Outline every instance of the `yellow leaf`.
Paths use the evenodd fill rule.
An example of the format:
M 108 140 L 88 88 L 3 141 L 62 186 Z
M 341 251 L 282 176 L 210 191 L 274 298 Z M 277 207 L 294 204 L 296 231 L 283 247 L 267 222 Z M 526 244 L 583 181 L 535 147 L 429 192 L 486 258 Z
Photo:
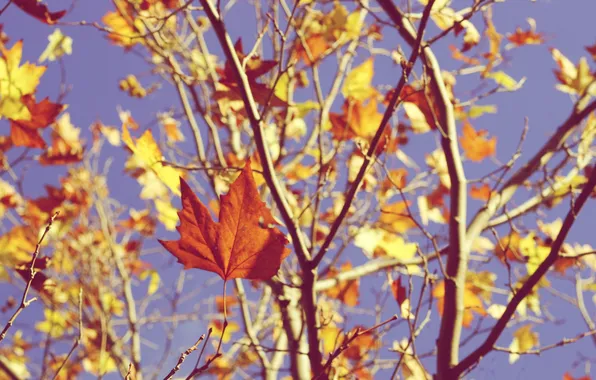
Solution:
M 138 43 L 143 43 L 143 38 L 137 37 L 145 32 L 144 24 L 138 19 L 134 20 L 131 25 L 130 19 L 134 17 L 132 14 L 122 15 L 119 10 L 128 11 L 129 7 L 128 3 L 122 0 L 118 0 L 117 3 L 119 3 L 118 10 L 106 13 L 102 18 L 102 22 L 114 32 L 109 34 L 108 37 L 113 43 L 124 47 L 129 48 Z
M 177 210 L 174 208 L 169 200 L 167 201 L 160 199 L 155 199 L 155 205 L 157 212 L 157 219 L 163 224 L 166 229 L 171 231 L 175 230 L 179 219 L 178 217 Z
M 417 243 L 406 243 L 404 239 L 400 236 L 393 234 L 386 234 L 382 240 L 378 244 L 378 248 L 382 249 L 388 256 L 396 258 L 405 261 L 412 259 L 415 255 L 417 250 Z
M 180 196 L 180 191 L 179 187 L 180 179 L 184 172 L 168 166 L 164 166 L 161 162 L 163 157 L 158 145 L 155 141 L 150 130 L 145 131 L 142 136 L 134 141 L 131 136 L 126 125 L 123 125 L 122 140 L 131 151 L 136 158 L 144 164 L 146 168 L 152 170 L 163 183 L 175 194 Z
M 22 41 L 17 41 L 9 51 L 3 46 L 0 47 L 0 115 L 10 119 L 27 121 L 31 119 L 31 113 L 21 100 L 24 95 L 30 95 L 34 93 L 41 77 L 45 71 L 47 67 L 41 67 L 27 62 L 19 66 L 22 56 Z
M 36 323 L 36 330 L 49 334 L 52 338 L 58 338 L 67 332 L 68 326 L 68 317 L 62 312 L 58 310 L 44 309 L 45 320 L 41 322 Z
M 549 247 L 538 245 L 535 239 L 535 233 L 531 232 L 529 235 L 519 241 L 519 250 L 521 254 L 527 257 L 527 261 L 526 266 L 528 274 L 534 273 L 538 267 L 544 260 L 549 254 L 551 249 Z
M 147 290 L 147 295 L 149 296 L 154 294 L 158 289 L 161 282 L 160 277 L 157 271 L 153 269 L 147 269 L 149 270 L 145 270 L 139 275 L 139 279 L 143 281 L 144 280 L 148 277 L 149 277 L 149 282 Z
M 532 325 L 528 324 L 517 329 L 513 334 L 513 340 L 509 348 L 512 352 L 509 357 L 509 363 L 512 364 L 519 359 L 519 354 L 527 351 L 539 345 L 539 338 L 538 333 L 531 331 Z
M 275 86 L 274 91 L 275 96 L 276 96 L 283 101 L 286 102 L 288 101 L 288 94 L 289 84 L 290 78 L 287 72 L 284 72 L 279 78 Z
M 374 65 L 373 58 L 369 58 L 360 65 L 352 70 L 347 76 L 342 91 L 342 93 L 345 98 L 351 98 L 355 100 L 362 101 L 366 100 L 375 94 L 376 90 L 370 86 L 371 84 L 374 73 Z
M 217 340 L 221 336 L 223 331 L 222 343 L 226 343 L 229 342 L 233 334 L 234 333 L 240 330 L 240 328 L 236 322 L 232 321 L 229 321 L 224 333 L 223 330 L 223 322 L 219 320 L 214 320 L 209 325 L 212 329 L 212 334 Z
M 48 36 L 49 43 L 39 58 L 37 62 L 43 62 L 47 60 L 54 61 L 64 55 L 72 55 L 72 45 L 73 41 L 72 38 L 63 34 L 60 29 L 55 29 L 53 33 Z
M 492 72 L 485 74 L 485 77 L 492 79 L 500 86 L 507 90 L 512 91 L 519 89 L 523 84 L 525 82 L 525 78 L 522 78 L 519 82 L 514 79 L 503 71 L 495 71 L 497 72 Z

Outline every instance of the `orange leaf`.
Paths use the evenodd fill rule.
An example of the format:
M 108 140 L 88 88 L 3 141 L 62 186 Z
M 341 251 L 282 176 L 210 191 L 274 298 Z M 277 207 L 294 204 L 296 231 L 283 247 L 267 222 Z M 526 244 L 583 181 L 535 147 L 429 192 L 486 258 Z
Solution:
M 11 120 L 11 138 L 14 145 L 19 146 L 35 148 L 45 148 L 46 144 L 41 137 L 38 130 L 44 128 L 53 123 L 58 115 L 63 110 L 63 105 L 50 102 L 47 98 L 36 104 L 34 95 L 27 95 L 22 97 L 22 102 L 29 110 L 31 117 L 29 120 Z
M 463 62 L 470 65 L 479 65 L 480 61 L 479 60 L 475 58 L 471 58 L 467 56 L 460 50 L 454 45 L 450 45 L 449 48 L 452 54 L 452 58 Z
M 324 36 L 319 34 L 317 35 L 312 35 L 306 39 L 306 44 L 310 53 L 312 60 L 309 57 L 306 50 L 300 42 L 299 40 L 297 43 L 293 55 L 297 60 L 301 60 L 309 66 L 311 66 L 317 62 L 324 57 L 324 53 L 329 49 L 329 44 L 326 40 Z
M 12 1 L 15 5 L 26 13 L 42 22 L 50 25 L 54 24 L 66 14 L 66 10 L 63 10 L 55 12 L 50 12 L 45 4 L 42 3 L 38 0 L 14 0 Z
M 340 282 L 334 287 L 330 289 L 325 292 L 329 297 L 339 299 L 340 301 L 348 306 L 357 306 L 359 303 L 359 279 L 354 280 Z M 342 265 L 340 269 L 332 268 L 329 271 L 329 277 L 335 277 L 338 273 L 343 272 L 349 271 L 352 267 L 351 262 L 347 262 Z
M 385 206 L 381 211 L 380 222 L 388 225 L 392 227 L 392 232 L 400 233 L 404 233 L 410 229 L 417 226 L 416 224 L 408 212 L 408 208 L 409 202 L 407 203 L 401 201 Z
M 412 123 L 413 130 L 417 133 L 423 133 L 436 128 L 435 117 L 438 122 L 441 120 L 441 112 L 433 100 L 431 94 L 425 93 L 424 89 L 416 89 L 409 85 L 405 85 L 400 95 L 400 100 L 403 102 L 403 106 L 406 114 Z M 390 91 L 386 96 L 386 101 L 391 95 Z
M 563 380 L 591 380 L 591 377 L 586 375 L 587 376 L 581 376 L 583 377 L 577 378 L 573 377 L 569 372 L 566 372 L 563 376 Z
M 518 27 L 515 32 L 515 33 L 507 35 L 507 39 L 516 47 L 519 47 L 525 45 L 537 45 L 541 44 L 545 42 L 544 37 L 542 33 L 537 33 L 533 30 L 525 30 L 525 31 Z
M 483 130 L 477 131 L 468 123 L 466 121 L 463 126 L 463 136 L 460 137 L 460 142 L 466 155 L 471 161 L 480 162 L 489 156 L 493 156 L 495 154 L 496 146 L 496 137 L 492 137 L 491 139 L 487 139 L 485 136 L 487 132 Z
M 382 113 L 378 112 L 377 102 L 373 98 L 365 104 L 361 101 L 346 101 L 342 107 L 344 112 L 342 115 L 330 113 L 330 119 L 332 126 L 331 132 L 336 140 L 346 140 L 358 137 L 369 138 L 373 136 L 378 128 L 383 117 Z
M 470 192 L 470 196 L 475 199 L 483 201 L 488 201 L 491 195 L 491 191 L 489 185 L 485 183 L 480 186 L 472 185 Z
M 238 179 L 231 184 L 229 194 L 221 196 L 220 205 L 219 222 L 213 221 L 207 207 L 203 205 L 184 180 L 180 179 L 181 187 L 182 208 L 178 213 L 181 222 L 177 228 L 181 237 L 178 241 L 158 241 L 184 265 L 185 269 L 196 268 L 216 273 L 225 281 L 235 278 L 258 279 L 267 280 L 277 273 L 283 259 L 291 252 L 285 246 L 288 242 L 283 233 L 271 225 L 277 224 L 270 211 L 260 199 L 252 173 L 249 159 Z

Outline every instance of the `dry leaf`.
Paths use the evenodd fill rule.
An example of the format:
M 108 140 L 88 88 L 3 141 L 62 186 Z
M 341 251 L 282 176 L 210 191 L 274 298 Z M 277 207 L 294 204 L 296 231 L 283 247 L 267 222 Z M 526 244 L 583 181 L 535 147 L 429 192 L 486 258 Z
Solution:
M 158 241 L 184 265 L 186 269 L 197 268 L 217 273 L 224 281 L 235 278 L 258 279 L 268 280 L 277 273 L 282 261 L 291 251 L 285 247 L 288 239 L 273 225 L 277 224 L 268 208 L 260 199 L 248 160 L 240 176 L 230 186 L 229 194 L 221 196 L 219 222 L 213 221 L 208 209 L 203 205 L 185 181 L 181 178 L 182 208 L 178 213 L 181 222 L 177 228 L 181 237 L 179 241 Z

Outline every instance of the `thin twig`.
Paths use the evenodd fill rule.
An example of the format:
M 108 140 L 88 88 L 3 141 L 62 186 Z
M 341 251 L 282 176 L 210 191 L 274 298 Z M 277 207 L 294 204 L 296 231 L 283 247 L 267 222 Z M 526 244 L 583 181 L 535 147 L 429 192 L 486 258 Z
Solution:
M 59 214 L 58 210 L 50 218 L 43 233 L 38 242 L 32 255 L 32 259 L 29 268 L 29 279 L 22 296 L 20 305 L 9 320 L 0 334 L 0 343 L 6 336 L 8 331 L 12 326 L 20 313 L 33 302 L 38 298 L 34 297 L 28 300 L 26 299 L 30 290 L 37 271 L 35 269 L 35 263 L 38 257 L 41 245 L 44 239 L 48 233 L 53 223 Z

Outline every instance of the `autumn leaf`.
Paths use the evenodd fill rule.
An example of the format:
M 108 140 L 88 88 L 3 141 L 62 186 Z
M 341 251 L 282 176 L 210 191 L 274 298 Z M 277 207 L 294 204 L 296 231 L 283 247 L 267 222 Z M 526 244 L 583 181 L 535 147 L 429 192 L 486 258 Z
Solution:
M 405 85 L 400 95 L 400 99 L 403 101 L 402 105 L 407 116 L 411 123 L 411 127 L 415 133 L 424 133 L 436 128 L 436 123 L 441 120 L 441 112 L 434 102 L 431 94 L 427 93 L 422 89 L 419 90 L 409 85 Z M 386 99 L 389 97 L 392 92 L 388 92 Z
M 497 85 L 498 85 L 509 91 L 513 91 L 518 89 L 522 86 L 526 79 L 525 77 L 518 81 L 517 81 L 503 71 L 496 71 L 494 72 L 490 72 L 483 75 L 484 78 L 489 78 L 495 81 Z
M 525 352 L 531 349 L 539 344 L 539 338 L 538 333 L 531 331 L 533 326 L 529 324 L 521 327 L 516 330 L 513 334 L 513 338 L 512 342 L 509 347 L 511 352 L 509 356 L 509 363 L 512 364 L 516 362 L 520 357 L 519 353 Z
M 339 282 L 335 287 L 328 289 L 325 293 L 328 297 L 338 299 L 347 306 L 353 307 L 359 305 L 359 289 L 360 283 L 359 279 Z M 353 268 L 350 262 L 345 262 L 339 269 L 333 268 L 329 269 L 328 276 L 331 278 L 335 277 L 339 273 L 348 271 Z
M 401 277 L 396 280 L 391 281 L 391 289 L 395 299 L 399 307 L 400 305 L 400 308 L 402 304 L 407 298 L 407 290 L 401 283 Z
M 132 152 L 134 157 L 141 165 L 150 170 L 176 195 L 180 195 L 179 184 L 179 177 L 182 176 L 182 172 L 175 168 L 168 166 L 162 165 L 163 156 L 159 147 L 155 141 L 150 130 L 146 130 L 140 138 L 134 140 L 129 133 L 127 125 L 123 124 L 122 134 L 121 139 Z
M 308 53 L 304 46 L 302 45 L 301 41 L 297 41 L 295 48 L 293 52 L 293 57 L 298 60 L 302 60 L 304 62 L 309 66 L 311 66 L 319 62 L 325 56 L 325 52 L 329 49 L 330 46 L 326 39 L 323 35 L 318 34 L 309 36 L 306 40 L 306 46 L 308 49 Z
M 484 182 L 481 186 L 473 185 L 471 186 L 470 193 L 471 198 L 483 201 L 487 201 L 490 199 L 491 195 L 491 190 L 489 185 L 485 183 Z
M 466 121 L 463 126 L 463 134 L 459 139 L 463 150 L 468 158 L 472 161 L 479 162 L 490 156 L 495 155 L 496 145 L 496 136 L 489 139 L 485 138 L 487 132 L 483 130 L 477 131 Z
M 46 48 L 42 53 L 38 60 L 39 62 L 43 62 L 47 60 L 54 61 L 64 55 L 72 55 L 72 45 L 73 41 L 72 38 L 63 34 L 60 29 L 55 29 L 53 33 L 50 35 L 48 37 L 49 42 Z
M 41 67 L 27 62 L 22 65 L 20 63 L 22 56 L 22 41 L 18 41 L 8 51 L 4 46 L 0 46 L 0 115 L 13 120 L 30 120 L 32 116 L 28 108 L 22 100 L 24 95 L 32 95 L 35 91 L 39 83 L 40 78 L 46 70 L 46 67 Z
M 588 46 L 585 47 L 586 51 L 592 56 L 592 59 L 596 61 L 596 42 L 595 44 Z
M 527 21 L 530 26 L 530 29 L 524 31 L 521 27 L 516 28 L 514 33 L 507 34 L 507 40 L 511 43 L 506 48 L 514 47 L 518 47 L 526 45 L 539 45 L 545 42 L 543 33 L 536 33 L 536 23 L 534 19 L 528 17 Z
M 380 125 L 383 115 L 378 110 L 376 99 L 371 99 L 365 103 L 358 101 L 346 101 L 342 108 L 344 112 L 343 114 L 330 113 L 330 119 L 332 126 L 331 132 L 336 140 L 347 140 L 355 137 L 370 138 L 375 134 Z
M 520 251 L 519 246 L 521 239 L 520 235 L 514 231 L 508 235 L 500 238 L 495 247 L 495 255 L 503 262 L 507 261 L 525 262 L 525 258 Z
M 563 380 L 591 380 L 591 377 L 586 375 L 578 378 L 573 377 L 569 372 L 566 372 L 563 376 Z
M 412 228 L 416 227 L 416 224 L 408 212 L 408 205 L 410 204 L 403 201 L 400 201 L 384 206 L 381 211 L 380 222 L 389 226 L 393 232 L 400 233 L 404 233 Z
M 63 108 L 63 105 L 50 102 L 47 98 L 36 104 L 34 95 L 27 95 L 22 97 L 23 104 L 29 111 L 31 117 L 27 120 L 11 120 L 11 138 L 14 146 L 18 146 L 34 148 L 45 148 L 46 144 L 40 135 L 39 130 L 45 128 L 54 122 L 56 118 Z
M 138 36 L 144 32 L 144 25 L 140 20 L 134 19 L 134 17 L 128 3 L 121 0 L 116 1 L 120 4 L 117 11 L 111 11 L 105 14 L 102 18 L 103 23 L 115 33 L 109 33 L 108 37 L 113 43 L 128 49 L 137 44 L 143 43 L 143 38 Z M 127 11 L 125 15 L 121 14 L 120 10 Z
M 272 226 L 277 224 L 270 211 L 260 199 L 248 160 L 240 176 L 231 184 L 229 194 L 221 196 L 219 222 L 213 221 L 208 210 L 193 192 L 185 181 L 181 178 L 182 208 L 179 212 L 180 224 L 177 228 L 181 237 L 179 241 L 158 241 L 187 268 L 197 268 L 216 273 L 225 281 L 235 278 L 257 279 L 268 280 L 277 273 L 282 261 L 291 251 L 285 247 L 287 240 L 282 232 Z
M 269 72 L 277 66 L 277 61 L 271 60 L 263 60 L 257 55 L 252 55 L 249 57 L 243 51 L 242 39 L 238 39 L 234 47 L 239 60 L 249 83 L 252 94 L 256 102 L 263 105 L 269 101 L 271 106 L 287 106 L 288 104 L 276 95 L 274 89 L 270 89 L 267 84 L 257 82 L 258 79 Z M 217 100 L 242 100 L 241 94 L 242 90 L 236 79 L 234 72 L 233 63 L 227 61 L 223 69 L 217 70 L 221 77 L 220 81 L 217 85 L 217 90 L 215 96 Z
M 31 16 L 42 22 L 50 25 L 54 24 L 59 20 L 66 14 L 66 10 L 63 10 L 54 12 L 50 12 L 45 4 L 38 0 L 12 0 L 12 3 Z
M 222 343 L 226 343 L 230 341 L 231 338 L 234 333 L 240 330 L 240 328 L 236 322 L 232 321 L 227 323 L 225 327 L 223 322 L 219 320 L 215 320 L 210 323 L 210 328 L 212 328 L 212 335 L 217 338 L 221 337 Z M 223 332 L 223 337 L 222 335 Z
M 462 325 L 469 328 L 474 318 L 474 313 L 478 314 L 485 317 L 487 314 L 481 299 L 474 291 L 474 285 L 467 282 L 464 291 L 464 311 Z M 433 290 L 432 294 L 437 300 L 437 307 L 439 315 L 443 315 L 445 300 L 444 301 L 445 293 L 445 282 L 443 281 L 437 284 Z
M 84 149 L 81 143 L 80 136 L 81 130 L 73 126 L 71 122 L 69 113 L 65 113 L 53 124 L 52 137 L 52 145 L 40 156 L 39 161 L 41 165 L 60 165 L 82 161 Z
M 586 58 L 582 56 L 577 66 L 573 63 L 557 49 L 551 48 L 551 54 L 559 69 L 554 71 L 556 78 L 560 83 L 556 85 L 556 88 L 561 91 L 566 93 L 583 95 L 587 89 L 591 89 L 590 94 L 595 95 L 596 97 L 596 86 L 590 86 L 594 81 L 594 76 L 590 69 Z
M 350 71 L 345 80 L 342 90 L 342 95 L 347 99 L 349 98 L 358 101 L 363 101 L 370 98 L 376 94 L 376 90 L 371 85 L 374 72 L 374 63 L 373 58 L 369 58 L 358 66 Z

